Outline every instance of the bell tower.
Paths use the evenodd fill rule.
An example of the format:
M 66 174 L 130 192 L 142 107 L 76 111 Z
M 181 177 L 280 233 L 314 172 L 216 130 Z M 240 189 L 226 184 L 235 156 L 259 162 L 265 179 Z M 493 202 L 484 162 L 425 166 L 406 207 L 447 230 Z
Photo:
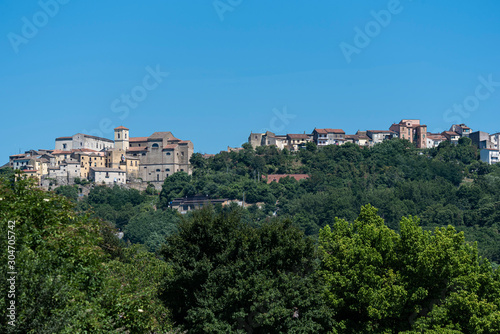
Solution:
M 114 134 L 115 148 L 118 149 L 122 150 L 126 152 L 128 150 L 129 146 L 129 129 L 123 126 L 118 127 L 114 129 Z

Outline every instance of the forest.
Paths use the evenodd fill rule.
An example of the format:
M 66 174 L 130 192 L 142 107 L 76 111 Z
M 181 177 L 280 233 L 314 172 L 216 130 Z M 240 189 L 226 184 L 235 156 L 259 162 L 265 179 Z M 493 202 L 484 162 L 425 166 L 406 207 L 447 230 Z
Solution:
M 16 333 L 421 333 L 500 333 L 500 273 L 497 269 L 500 261 L 500 167 L 479 162 L 477 150 L 468 138 L 462 138 L 456 146 L 443 141 L 438 148 L 420 150 L 406 140 L 393 139 L 368 148 L 350 144 L 317 148 L 312 142 L 296 154 L 270 146 L 253 148 L 247 143 L 239 152 L 222 152 L 208 159 L 196 152 L 191 158 L 192 176 L 180 171 L 166 179 L 160 192 L 151 186 L 142 192 L 124 187 L 92 186 L 88 196 L 79 198 L 79 186 L 62 186 L 49 193 L 36 188 L 33 183 L 5 169 L 0 176 L 0 217 L 3 231 L 7 231 L 9 221 L 16 221 L 16 326 L 8 326 L 8 286 L 2 286 L 0 331 Z M 168 206 L 173 198 L 199 195 L 243 201 L 248 205 L 210 205 L 183 215 Z M 265 177 L 274 174 L 307 174 L 309 178 L 299 181 L 289 177 L 268 184 Z M 2 280 L 8 279 L 8 252 L 1 255 Z M 6 232 L 1 240 L 3 249 L 9 248 Z M 117 239 L 117 231 L 123 231 L 124 239 Z

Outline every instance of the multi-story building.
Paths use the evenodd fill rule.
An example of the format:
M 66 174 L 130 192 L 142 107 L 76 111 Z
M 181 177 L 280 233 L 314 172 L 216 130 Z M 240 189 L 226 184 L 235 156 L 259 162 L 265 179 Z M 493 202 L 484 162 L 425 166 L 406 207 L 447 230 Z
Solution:
M 427 133 L 427 148 L 429 148 L 438 147 L 440 143 L 447 140 L 447 138 L 443 135 L 439 133 Z
M 106 150 L 114 147 L 114 142 L 110 139 L 93 136 L 80 133 L 78 133 L 69 137 L 60 137 L 56 138 L 55 143 L 55 150 L 66 151 L 70 151 L 74 149 L 92 149 L 98 151 L 102 150 Z
M 491 137 L 490 137 L 489 133 L 481 131 L 475 131 L 470 134 L 469 137 L 472 141 L 473 145 L 474 145 L 480 149 L 485 148 L 490 149 L 494 149 L 494 145 L 495 144 L 490 141 Z
M 108 185 L 117 184 L 125 184 L 127 178 L 125 170 L 114 168 L 90 167 L 90 174 L 89 179 L 93 181 L 97 184 L 104 184 Z
M 391 139 L 398 136 L 399 135 L 395 132 L 390 130 L 367 130 L 366 133 L 368 137 L 372 139 L 372 144 L 375 144 L 383 142 L 383 141 Z
M 453 144 L 458 144 L 458 142 L 461 136 L 457 133 L 452 131 L 445 131 L 440 134 L 442 135 L 449 141 Z
M 314 141 L 318 147 L 328 145 L 341 145 L 345 143 L 345 132 L 341 129 L 336 129 L 326 128 L 322 129 L 314 128 L 312 135 Z
M 175 138 L 171 132 L 156 132 L 148 137 L 129 137 L 129 129 L 122 127 L 115 128 L 115 139 L 118 149 L 126 149 L 124 157 L 126 161 L 128 155 L 131 159 L 126 166 L 130 166 L 130 162 L 136 157 L 139 161 L 139 169 L 137 173 L 139 178 L 147 182 L 152 182 L 155 186 L 160 187 L 164 180 L 169 176 L 176 172 L 181 171 L 191 174 L 190 164 L 189 160 L 194 150 L 192 142 Z M 132 166 L 135 167 L 135 161 Z
M 311 135 L 303 134 L 287 134 L 287 146 L 288 150 L 293 151 L 297 151 L 308 142 L 312 141 Z
M 499 162 L 500 155 L 500 151 L 496 149 L 482 148 L 480 151 L 480 157 L 481 161 L 483 161 L 489 164 L 494 164 Z
M 345 142 L 350 142 L 360 146 L 367 146 L 369 147 L 373 145 L 373 143 L 372 139 L 368 136 L 366 131 L 360 131 L 358 130 L 356 134 L 352 135 L 345 135 Z
M 391 125 L 390 130 L 396 132 L 398 137 L 402 139 L 406 139 L 415 144 L 419 148 L 426 148 L 426 144 L 427 126 L 420 124 L 420 120 L 416 119 L 402 119 L 399 123 L 395 123 Z
M 287 135 L 277 135 L 269 130 L 264 133 L 255 133 L 251 132 L 249 136 L 248 141 L 252 146 L 254 148 L 261 146 L 275 146 L 279 149 L 283 149 L 283 148 L 287 147 Z
M 490 135 L 490 142 L 492 147 L 491 148 L 495 149 L 500 150 L 500 133 L 497 133 Z
M 471 129 L 464 124 L 463 123 L 461 124 L 456 124 L 452 125 L 449 131 L 454 132 L 458 134 L 462 137 L 469 137 L 469 136 L 471 133 Z

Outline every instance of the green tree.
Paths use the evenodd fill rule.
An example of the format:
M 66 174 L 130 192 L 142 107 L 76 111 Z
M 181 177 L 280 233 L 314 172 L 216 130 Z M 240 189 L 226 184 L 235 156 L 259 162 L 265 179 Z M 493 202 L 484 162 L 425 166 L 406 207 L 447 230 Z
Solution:
M 339 219 L 332 227 L 326 226 L 320 233 L 319 240 L 322 253 L 322 266 L 319 273 L 324 280 L 326 294 L 330 304 L 337 314 L 336 319 L 339 323 L 337 330 L 343 333 L 394 333 L 402 331 L 417 333 L 434 331 L 439 334 L 445 330 L 454 330 L 458 333 L 492 333 L 500 331 L 500 283 L 490 264 L 478 257 L 476 248 L 465 242 L 463 233 L 457 233 L 453 227 L 437 228 L 434 232 L 424 231 L 418 225 L 418 220 L 411 217 L 402 219 L 399 234 L 385 226 L 383 219 L 376 215 L 377 210 L 368 204 L 363 207 L 359 216 L 353 224 Z
M 327 331 L 332 325 L 332 315 L 329 309 L 325 307 L 318 285 L 314 280 L 315 257 L 313 243 L 289 223 L 275 220 L 264 224 L 259 228 L 254 228 L 241 224 L 238 210 L 218 213 L 207 207 L 193 214 L 192 218 L 180 224 L 178 233 L 167 238 L 167 242 L 161 253 L 173 267 L 173 276 L 166 279 L 163 289 L 162 298 L 168 308 L 172 310 L 174 319 L 191 333 L 243 333 L 247 332 L 264 333 L 318 333 Z

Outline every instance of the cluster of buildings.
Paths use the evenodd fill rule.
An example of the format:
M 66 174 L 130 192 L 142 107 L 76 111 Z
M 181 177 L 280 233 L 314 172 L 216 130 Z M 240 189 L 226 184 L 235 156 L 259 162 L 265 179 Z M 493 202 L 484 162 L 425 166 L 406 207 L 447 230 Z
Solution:
M 128 128 L 121 126 L 114 129 L 114 140 L 79 133 L 72 136 L 55 138 L 55 149 L 30 150 L 24 153 L 10 156 L 8 166 L 20 170 L 27 175 L 35 177 L 41 186 L 47 186 L 52 183 L 63 184 L 72 184 L 76 179 L 92 181 L 101 184 L 124 184 L 130 182 L 148 182 L 159 188 L 167 177 L 178 171 L 184 171 L 191 174 L 190 163 L 190 158 L 194 150 L 192 141 L 178 139 L 170 132 L 156 132 L 148 137 L 130 137 Z
M 413 143 L 419 148 L 431 148 L 439 146 L 441 142 L 448 141 L 456 145 L 461 137 L 469 137 L 472 141 L 481 151 L 481 160 L 491 164 L 498 162 L 500 149 L 499 141 L 500 133 L 493 134 L 491 135 L 485 132 L 479 131 L 474 132 L 464 124 L 454 124 L 448 131 L 444 131 L 440 133 L 432 133 L 427 131 L 427 126 L 420 123 L 420 119 L 403 119 L 398 123 L 394 123 L 386 130 L 374 130 L 358 131 L 354 134 L 346 134 L 344 130 L 340 129 L 324 128 L 316 128 L 310 133 L 278 135 L 272 132 L 268 131 L 264 133 L 251 133 L 247 141 L 254 147 L 273 145 L 281 149 L 285 148 L 291 151 L 297 151 L 304 147 L 309 142 L 313 142 L 319 147 L 330 145 L 342 145 L 349 142 L 362 146 L 370 147 L 380 142 L 394 138 L 406 139 Z

